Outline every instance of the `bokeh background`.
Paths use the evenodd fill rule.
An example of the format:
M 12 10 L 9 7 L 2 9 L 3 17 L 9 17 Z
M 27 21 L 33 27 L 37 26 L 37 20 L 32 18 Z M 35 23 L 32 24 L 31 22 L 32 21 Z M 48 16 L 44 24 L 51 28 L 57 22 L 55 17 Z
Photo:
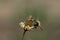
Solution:
M 59 12 L 60 8 L 60 4 L 59 6 L 60 2 L 60 0 L 0 0 L 0 40 L 21 40 L 22 37 L 23 29 L 22 30 L 19 26 L 19 22 L 26 20 L 26 18 L 30 15 L 32 15 L 34 19 L 35 18 L 38 16 L 39 20 L 41 21 L 41 25 L 44 30 L 42 31 L 39 29 L 34 30 L 30 32 L 27 32 L 24 38 L 24 40 L 60 40 L 60 10 Z

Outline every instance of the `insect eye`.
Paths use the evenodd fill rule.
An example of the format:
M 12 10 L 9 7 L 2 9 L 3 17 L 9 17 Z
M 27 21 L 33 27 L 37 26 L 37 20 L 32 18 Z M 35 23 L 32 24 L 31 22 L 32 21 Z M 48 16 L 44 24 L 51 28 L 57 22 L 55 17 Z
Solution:
M 34 29 L 35 28 L 37 28 L 39 24 L 35 19 L 33 22 Z

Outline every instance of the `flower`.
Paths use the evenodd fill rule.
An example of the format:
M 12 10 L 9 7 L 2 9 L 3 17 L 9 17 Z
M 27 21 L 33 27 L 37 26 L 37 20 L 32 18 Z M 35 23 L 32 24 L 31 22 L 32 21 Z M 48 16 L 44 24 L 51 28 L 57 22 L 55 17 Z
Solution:
M 28 24 L 26 27 L 24 22 L 20 22 L 19 24 L 21 28 L 25 29 L 26 30 L 27 29 L 29 31 L 33 29 L 35 27 L 31 26 L 31 28 Z

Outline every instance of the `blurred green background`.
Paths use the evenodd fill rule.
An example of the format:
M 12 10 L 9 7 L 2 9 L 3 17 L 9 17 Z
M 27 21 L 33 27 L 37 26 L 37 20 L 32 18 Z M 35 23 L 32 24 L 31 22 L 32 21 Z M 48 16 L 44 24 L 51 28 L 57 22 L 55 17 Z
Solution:
M 26 18 L 30 15 L 34 16 L 32 17 L 34 18 L 38 16 L 38 17 L 41 22 L 41 24 L 44 30 L 42 31 L 39 30 L 41 29 L 37 29 L 30 32 L 27 32 L 24 38 L 24 40 L 48 40 L 46 39 L 51 40 L 60 40 L 60 0 L 0 0 L 0 40 L 21 40 L 23 31 L 24 30 L 19 27 L 19 22 L 26 20 Z
M 37 30 L 35 30 L 26 34 L 24 40 L 47 40 L 47 26 L 46 26 L 46 20 L 48 20 L 46 19 L 46 12 L 45 9 L 38 9 L 38 8 L 26 8 L 26 10 L 24 10 L 24 13 L 22 13 L 22 15 L 20 14 L 17 15 L 18 17 L 20 17 L 18 21 L 20 21 L 20 22 L 26 20 L 27 17 L 28 17 L 29 15 L 32 15 L 34 19 L 34 17 L 38 17 L 41 22 L 41 24 L 44 30 L 43 31 L 40 31 L 40 29 Z M 22 36 L 22 33 L 20 32 L 21 34 L 20 35 Z M 19 38 L 21 40 L 21 37 Z M 23 19 L 21 20 L 21 19 Z M 24 32 L 22 31 L 22 32 Z M 20 15 L 21 15 L 21 16 Z M 22 16 L 22 17 L 21 17 Z M 19 23 L 19 22 L 18 22 Z M 22 29 L 23 30 L 23 29 Z
M 24 8 L 21 8 L 20 4 L 17 9 L 17 13 L 19 14 L 16 14 L 16 18 L 19 18 L 15 21 L 19 21 L 17 22 L 17 26 L 19 22 L 26 20 L 26 18 L 30 15 L 34 16 L 32 17 L 34 18 L 38 17 L 41 22 L 41 24 L 44 30 L 42 31 L 39 30 L 41 29 L 34 30 L 31 32 L 27 32 L 24 38 L 24 40 L 47 40 L 47 25 L 46 27 L 47 21 L 47 16 L 45 7 L 42 3 L 42 5 L 38 4 L 40 5 L 33 5 L 35 6 L 31 5 L 34 3 L 30 3 L 33 1 L 31 0 L 32 1 L 27 0 L 29 1 L 26 0 L 25 6 L 24 7 L 22 6 Z M 19 36 L 18 39 L 19 40 L 21 40 L 23 32 L 23 29 L 20 28 L 20 32 L 17 33 L 21 33 L 17 36 Z M 44 6 L 44 7 L 43 8 L 43 6 Z
M 30 32 L 27 32 L 24 38 L 24 40 L 47 40 L 47 18 L 46 9 L 45 2 L 41 0 L 0 0 L 0 21 L 1 19 L 0 24 L 0 40 L 21 40 L 23 32 L 23 28 L 22 30 L 19 26 L 19 22 L 24 21 L 25 21 L 28 16 L 30 15 L 34 16 L 32 17 L 34 18 L 38 17 L 41 22 L 41 25 L 43 29 L 43 31 L 42 31 L 39 29 L 34 30 Z

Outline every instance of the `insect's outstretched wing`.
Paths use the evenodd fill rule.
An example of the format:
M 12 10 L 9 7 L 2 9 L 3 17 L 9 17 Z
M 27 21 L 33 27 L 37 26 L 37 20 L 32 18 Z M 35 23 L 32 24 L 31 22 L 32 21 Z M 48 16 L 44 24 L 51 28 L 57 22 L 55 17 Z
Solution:
M 39 23 L 39 27 L 42 32 L 43 30 L 43 29 L 39 20 L 36 21 Z

